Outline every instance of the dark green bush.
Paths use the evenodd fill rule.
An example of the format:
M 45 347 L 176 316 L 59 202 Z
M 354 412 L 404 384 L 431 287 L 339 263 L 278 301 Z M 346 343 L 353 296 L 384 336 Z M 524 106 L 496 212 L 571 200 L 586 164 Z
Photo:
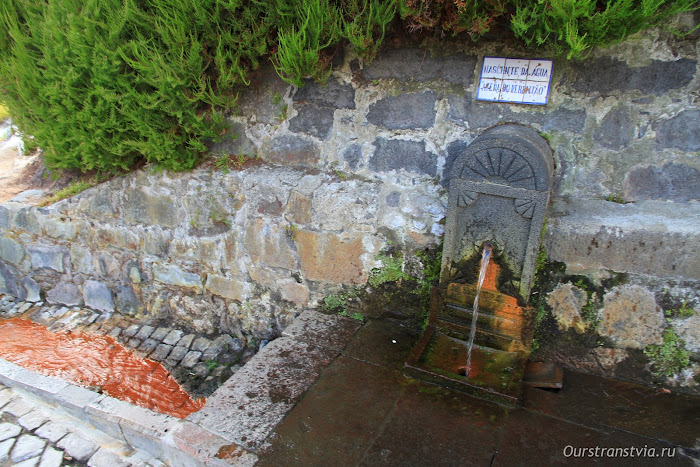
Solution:
M 59 0 L 0 0 L 0 98 L 23 133 L 33 135 L 50 167 L 111 172 L 127 170 L 142 161 L 153 162 L 164 168 L 179 170 L 192 168 L 206 151 L 205 141 L 216 140 L 223 131 L 223 114 L 234 105 L 238 93 L 247 85 L 248 74 L 264 59 L 271 58 L 280 77 L 299 86 L 309 74 L 322 82 L 330 74 L 329 63 L 338 47 L 347 41 L 367 61 L 376 55 L 388 30 L 398 15 L 408 32 L 466 34 L 475 40 L 498 22 L 509 22 L 515 34 L 531 46 L 551 45 L 570 58 L 583 56 L 591 47 L 615 42 L 640 29 L 657 24 L 676 13 L 697 8 L 697 0 L 529 0 Z

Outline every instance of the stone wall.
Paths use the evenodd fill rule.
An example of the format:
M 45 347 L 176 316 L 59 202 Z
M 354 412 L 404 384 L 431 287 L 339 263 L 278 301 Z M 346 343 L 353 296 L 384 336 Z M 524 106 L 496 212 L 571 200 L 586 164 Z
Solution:
M 419 278 L 424 264 L 416 252 L 440 245 L 446 208 L 449 169 L 458 154 L 485 129 L 506 122 L 529 125 L 549 139 L 555 158 L 555 179 L 544 242 L 551 264 L 563 264 L 549 285 L 556 321 L 562 332 L 575 333 L 587 326 L 566 326 L 593 308 L 602 342 L 569 360 L 553 351 L 548 356 L 611 375 L 631 350 L 661 343 L 664 327 L 676 328 L 693 352 L 700 351 L 698 328 L 685 325 L 694 318 L 664 314 L 675 306 L 700 307 L 700 218 L 699 43 L 697 39 L 677 40 L 665 32 L 649 31 L 576 63 L 556 58 L 549 102 L 545 107 L 475 102 L 475 90 L 483 56 L 531 57 L 541 53 L 519 49 L 508 41 L 473 44 L 436 43 L 412 44 L 386 49 L 366 65 L 348 50 L 335 61 L 333 74 L 326 85 L 309 82 L 300 90 L 281 81 L 270 67 L 259 71 L 247 93 L 240 96 L 228 139 L 214 146 L 212 154 L 247 154 L 252 160 L 242 170 L 220 171 L 210 164 L 186 174 L 156 173 L 146 169 L 106 183 L 44 209 L 9 203 L 0 208 L 0 287 L 11 294 L 65 304 L 82 304 L 99 310 L 166 315 L 200 332 L 224 331 L 273 338 L 305 307 L 320 306 L 328 295 L 365 287 L 372 270 L 384 266 L 378 256 L 389 249 L 400 254 L 407 272 Z M 691 386 L 694 368 L 675 380 Z M 585 277 L 588 290 L 572 283 Z M 637 326 L 649 326 L 649 332 L 636 334 Z

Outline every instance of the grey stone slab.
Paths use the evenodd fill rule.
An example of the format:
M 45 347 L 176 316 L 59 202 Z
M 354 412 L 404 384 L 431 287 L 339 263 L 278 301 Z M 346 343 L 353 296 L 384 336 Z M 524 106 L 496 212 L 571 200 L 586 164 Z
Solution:
M 697 61 L 683 58 L 675 61 L 664 62 L 652 59 L 649 65 L 642 67 L 630 67 L 625 62 L 607 57 L 571 64 L 575 77 L 571 87 L 574 91 L 588 94 L 595 93 L 607 95 L 615 91 L 625 91 L 638 90 L 644 93 L 660 95 L 670 90 L 686 86 L 693 78 L 696 72 Z
M 17 463 L 40 455 L 43 451 L 46 445 L 46 442 L 40 438 L 33 435 L 25 434 L 18 438 L 12 450 L 10 457 L 13 463 Z
M 46 397 L 50 398 L 55 394 L 70 384 L 58 378 L 45 376 L 30 370 L 19 367 L 17 367 L 15 372 L 11 374 L 12 385 L 37 395 L 44 398 Z
M 434 55 L 426 49 L 418 48 L 403 47 L 383 50 L 372 62 L 365 66 L 362 72 L 363 77 L 368 80 L 381 79 L 397 79 L 401 81 L 407 81 L 411 80 L 421 82 L 437 79 L 441 79 L 451 83 L 460 84 L 466 86 L 471 86 L 478 58 L 463 53 L 451 55 L 440 56 Z
M 686 202 L 694 200 L 700 200 L 700 170 L 685 164 L 673 163 L 668 162 L 662 166 L 653 165 L 635 168 L 627 174 L 624 185 L 624 198 L 628 201 L 651 200 L 671 200 L 677 202 Z
M 168 333 L 168 335 L 163 339 L 162 343 L 169 345 L 174 345 L 178 344 L 184 333 L 182 331 L 178 330 L 173 330 Z
M 0 463 L 3 463 L 9 460 L 10 452 L 16 440 L 13 438 L 0 442 Z
M 208 339 L 204 337 L 199 337 L 194 340 L 191 346 L 191 350 L 203 352 L 204 351 L 208 348 L 211 343 L 212 342 Z
M 599 127 L 595 129 L 593 136 L 595 141 L 599 144 L 607 148 L 617 150 L 625 148 L 632 142 L 635 137 L 635 125 L 632 118 L 630 109 L 624 106 L 620 106 L 610 111 L 602 120 Z
M 163 361 L 167 358 L 171 351 L 173 347 L 166 344 L 159 344 L 155 349 L 150 355 L 149 358 L 158 361 Z
M 112 292 L 106 283 L 100 281 L 86 280 L 83 286 L 83 297 L 86 308 L 87 307 L 104 312 L 114 312 L 115 308 Z
M 24 428 L 29 431 L 32 431 L 39 427 L 49 419 L 44 413 L 39 410 L 33 410 L 18 419 L 18 423 Z
M 312 80 L 306 80 L 304 86 L 298 89 L 293 98 L 296 108 L 297 102 L 308 102 L 337 109 L 355 109 L 355 101 L 354 103 L 355 92 L 354 88 L 349 84 L 343 84 L 331 77 L 325 84 L 316 83 Z
M 57 283 L 54 287 L 47 292 L 46 297 L 47 301 L 52 304 L 62 304 L 68 306 L 79 306 L 83 304 L 83 297 L 78 287 L 74 284 L 62 281 Z
M 165 284 L 188 288 L 191 288 L 198 292 L 202 290 L 202 279 L 200 275 L 186 271 L 175 265 L 162 265 L 158 264 L 153 267 L 153 279 L 158 282 Z
M 698 123 L 700 120 L 700 110 L 693 110 L 685 110 L 666 120 L 662 120 L 654 123 L 652 127 L 656 133 L 656 140 L 659 146 L 663 148 L 676 148 L 685 151 L 700 151 L 700 131 L 698 131 Z
M 155 340 L 162 341 L 172 330 L 171 328 L 163 327 L 159 327 L 152 333 L 150 337 Z
M 168 360 L 172 360 L 178 362 L 182 360 L 188 352 L 188 349 L 184 347 L 180 346 L 175 346 L 172 350 L 168 356 Z
M 27 252 L 31 260 L 32 266 L 35 269 L 48 268 L 62 273 L 65 272 L 64 261 L 70 262 L 70 257 L 68 249 L 62 246 L 48 245 L 31 245 L 27 247 Z
M 55 421 L 49 421 L 40 427 L 35 431 L 35 435 L 47 440 L 53 443 L 57 442 L 70 432 L 70 428 L 64 423 Z
M 33 410 L 36 405 L 23 398 L 19 396 L 3 407 L 3 411 L 15 416 L 19 418 Z
M 157 225 L 172 228 L 177 226 L 179 221 L 177 205 L 172 197 L 161 194 L 155 194 L 148 191 L 144 188 L 125 189 L 126 200 L 123 204 L 123 215 L 125 220 L 130 223 L 149 225 Z
M 319 148 L 314 142 L 300 136 L 292 135 L 283 135 L 272 140 L 262 157 L 273 163 L 292 166 L 313 168 L 319 164 L 321 155 Z
M 0 259 L 0 293 L 8 294 L 14 297 L 19 297 L 19 291 L 16 277 L 13 271 Z
M 91 456 L 87 463 L 88 467 L 128 467 L 133 465 L 122 458 L 111 452 L 105 449 L 101 448 Z
M 13 467 L 35 467 L 38 465 L 40 458 L 41 457 L 37 456 L 30 459 L 25 460 L 21 462 L 13 464 Z
M 259 447 L 275 427 L 317 378 L 322 368 L 326 365 L 337 355 L 337 351 L 288 337 L 280 337 L 267 345 L 241 369 L 237 372 L 208 399 L 204 408 L 188 417 L 189 420 L 241 446 L 249 448 Z
M 20 434 L 22 430 L 21 426 L 11 423 L 4 422 L 6 423 L 0 423 L 0 441 L 4 441 L 8 439 L 13 438 Z
M 41 457 L 39 467 L 60 467 L 63 461 L 63 452 L 55 449 L 52 447 L 47 447 Z
M 669 203 L 658 201 L 641 201 L 630 204 L 621 204 L 600 200 L 571 199 L 567 202 L 561 201 L 549 216 L 547 232 L 544 240 L 550 260 L 567 263 L 567 273 L 574 274 L 586 271 L 606 270 L 666 277 L 675 277 L 700 280 L 700 236 L 697 226 L 697 220 L 700 216 L 700 207 L 695 203 Z
M 146 354 L 150 354 L 159 344 L 158 342 L 152 339 L 147 339 L 142 342 L 142 343 L 138 348 L 138 350 L 145 353 Z
M 124 414 L 128 413 L 134 406 L 131 404 L 108 396 L 104 396 L 85 407 L 84 412 L 89 423 L 113 438 L 122 442 L 126 442 L 119 424 L 120 424 Z
M 370 105 L 367 117 L 367 121 L 372 124 L 394 130 L 399 129 L 429 129 L 434 125 L 436 112 L 435 107 L 437 98 L 435 92 L 431 91 L 427 91 L 419 93 L 415 93 L 401 94 L 397 96 L 388 96 Z
M 116 296 L 115 297 L 115 308 L 118 312 L 130 315 L 135 315 L 144 307 L 136 295 L 132 286 L 126 285 L 128 286 L 119 286 L 115 287 Z
M 21 243 L 18 242 L 11 238 L 0 236 L 0 259 L 7 262 L 11 263 L 16 266 L 20 265 L 25 256 L 25 250 Z
M 85 408 L 98 400 L 103 396 L 97 393 L 73 384 L 69 384 L 55 394 L 54 399 L 62 409 L 70 413 L 77 418 L 82 419 L 86 419 Z
M 0 408 L 4 407 L 6 405 L 18 396 L 12 391 L 8 389 L 4 389 L 6 390 L 0 391 Z
M 99 447 L 97 444 L 76 433 L 70 433 L 57 443 L 57 447 L 64 449 L 65 452 L 79 462 L 85 462 L 96 452 Z
M 141 327 L 137 324 L 132 324 L 122 331 L 123 336 L 132 337 L 136 335 L 140 328 Z
M 334 350 L 340 351 L 347 345 L 354 334 L 361 326 L 361 322 L 353 319 L 332 315 L 328 315 L 311 310 L 306 310 L 300 315 L 283 331 L 282 335 L 291 337 L 324 346 Z
M 346 161 L 348 165 L 351 169 L 355 169 L 359 167 L 362 161 L 362 146 L 358 144 L 351 144 L 344 149 L 341 153 L 341 157 Z
M 174 417 L 158 413 L 139 407 L 133 406 L 132 409 L 122 414 L 122 419 L 120 425 L 123 434 L 128 444 L 134 448 L 140 450 L 147 452 L 151 455 L 159 458 L 163 456 L 162 438 L 169 432 L 173 430 L 179 419 Z
M 426 150 L 425 141 L 390 140 L 380 137 L 373 142 L 375 149 L 374 153 L 371 157 L 369 163 L 370 168 L 374 171 L 381 172 L 387 172 L 401 169 L 418 174 L 435 176 L 437 168 L 437 155 Z
M 182 360 L 181 365 L 185 368 L 193 368 L 202 356 L 202 352 L 196 351 L 189 351 Z
M 137 349 L 141 344 L 141 340 L 135 338 L 131 338 L 126 344 L 126 348 L 127 347 L 131 349 Z
M 289 130 L 296 133 L 304 133 L 326 141 L 331 135 L 333 126 L 334 110 L 333 108 L 312 103 L 300 103 L 295 105 L 295 109 L 298 113 L 289 120 Z

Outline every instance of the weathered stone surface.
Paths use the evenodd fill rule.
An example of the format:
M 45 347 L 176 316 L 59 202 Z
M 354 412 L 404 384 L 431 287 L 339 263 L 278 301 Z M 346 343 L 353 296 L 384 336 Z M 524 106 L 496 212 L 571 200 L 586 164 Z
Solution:
M 0 423 L 0 441 L 3 441 L 7 439 L 16 437 L 22 430 L 20 426 L 14 424 L 8 423 Z
M 20 265 L 25 256 L 25 251 L 23 246 L 18 242 L 10 238 L 4 236 L 0 236 L 0 259 L 13 264 L 16 266 Z
M 193 368 L 199 360 L 202 355 L 202 351 L 189 351 L 185 356 L 181 362 L 181 366 L 185 368 Z
M 306 310 L 297 317 L 292 324 L 283 330 L 283 335 L 323 346 L 340 351 L 344 349 L 357 330 L 361 327 L 361 323 L 354 319 L 338 316 L 325 314 L 310 310 Z
M 66 453 L 79 462 L 85 462 L 96 452 L 99 447 L 96 443 L 88 440 L 76 433 L 70 433 L 58 443 L 57 447 L 64 449 Z
M 10 451 L 16 441 L 13 439 L 8 439 L 8 440 L 1 442 L 0 443 L 0 462 L 5 462 L 9 460 Z
M 165 284 L 191 288 L 198 292 L 201 291 L 202 285 L 202 278 L 197 274 L 186 271 L 173 264 L 165 265 L 158 264 L 153 266 L 153 276 L 154 280 Z
M 41 457 L 39 467 L 60 467 L 63 461 L 63 452 L 55 449 L 51 447 L 47 447 Z
M 604 306 L 599 334 L 611 338 L 618 348 L 633 348 L 640 349 L 652 344 L 660 344 L 663 339 L 663 330 L 666 325 L 662 311 L 656 304 L 653 294 L 641 286 L 627 285 L 614 288 L 604 296 Z
M 612 110 L 605 116 L 600 125 L 594 133 L 594 138 L 597 143 L 609 149 L 621 149 L 625 147 L 634 139 L 635 133 L 634 125 L 631 118 L 629 109 L 625 107 L 619 107 Z
M 182 331 L 178 330 L 171 330 L 163 340 L 163 343 L 169 345 L 176 345 L 181 339 L 184 333 Z
M 216 332 L 219 321 L 218 317 L 221 312 L 221 305 L 213 303 L 209 298 L 202 296 L 188 296 L 174 296 L 168 301 L 172 317 L 185 323 L 198 333 L 212 333 Z
M 376 220 L 377 207 L 376 200 L 376 185 L 357 181 L 350 181 L 341 183 L 331 183 L 323 185 L 315 191 L 312 206 L 314 224 L 323 230 L 336 231 L 341 231 L 346 229 L 349 224 L 358 230 L 368 230 L 367 225 L 373 225 Z
M 636 201 L 649 199 L 666 200 L 671 200 L 679 202 L 685 202 L 693 200 L 700 200 L 700 170 L 684 164 L 667 163 L 662 166 L 651 166 L 635 168 L 626 175 L 624 197 L 628 201 Z
M 700 130 L 698 122 L 700 121 L 700 110 L 685 110 L 666 120 L 657 121 L 652 127 L 656 132 L 656 139 L 659 146 L 665 148 L 675 148 L 687 151 L 700 151 Z
M 355 109 L 355 101 L 354 103 L 355 92 L 354 88 L 349 84 L 341 84 L 338 80 L 331 78 L 324 84 L 320 84 L 312 80 L 306 80 L 305 84 L 302 88 L 298 89 L 293 98 L 296 107 L 296 102 L 301 101 L 309 102 L 337 109 Z
M 262 157 L 271 162 L 286 165 L 304 167 L 316 167 L 320 161 L 320 152 L 318 147 L 313 142 L 303 138 L 291 135 L 284 135 L 274 139 L 269 146 L 268 150 L 263 152 Z
M 30 257 L 33 269 L 48 268 L 60 272 L 65 272 L 64 259 L 69 258 L 69 253 L 67 248 L 61 246 L 49 245 L 31 245 L 27 247 L 27 252 Z
M 313 104 L 297 104 L 296 109 L 298 113 L 289 120 L 289 131 L 296 133 L 305 133 L 320 139 L 328 139 L 331 135 L 331 131 L 333 128 L 333 115 L 334 111 L 332 108 L 321 105 Z
M 115 308 L 118 312 L 129 315 L 135 315 L 144 307 L 136 295 L 132 286 L 127 285 L 125 286 L 117 286 L 115 289 Z
M 229 278 L 212 274 L 208 274 L 205 286 L 206 289 L 215 294 L 225 298 L 240 301 L 244 301 L 248 293 L 249 286 L 242 280 L 238 278 Z
M 395 97 L 393 96 L 386 97 L 370 105 L 367 117 L 368 122 L 378 126 L 382 126 L 388 129 L 427 129 L 432 127 L 435 122 L 435 110 L 436 96 L 435 92 L 429 91 L 420 93 L 402 94 Z
M 452 94 L 448 96 L 449 107 L 448 118 L 458 123 L 468 123 L 470 129 L 474 130 L 491 127 L 499 123 L 507 121 L 517 122 L 521 124 L 530 124 L 537 127 L 546 132 L 555 131 L 564 131 L 574 133 L 582 133 L 586 120 L 586 111 L 582 109 L 569 109 L 561 106 L 550 111 L 513 112 L 509 106 L 505 104 L 484 103 L 475 100 L 471 94 L 460 96 Z
M 630 67 L 624 62 L 607 57 L 577 63 L 572 63 L 571 66 L 577 77 L 571 87 L 575 91 L 588 94 L 593 93 L 608 94 L 614 91 L 622 91 L 639 90 L 644 93 L 660 95 L 672 89 L 681 88 L 690 82 L 695 74 L 697 61 L 683 58 L 675 61 L 667 62 L 652 60 L 650 65 L 642 67 Z
M 40 455 L 46 445 L 45 441 L 35 436 L 27 434 L 24 434 L 18 438 L 11 452 L 11 459 L 14 464 Z
M 341 151 L 341 155 L 342 159 L 346 161 L 348 165 L 351 169 L 357 169 L 360 165 L 362 161 L 362 147 L 358 144 L 351 144 Z
M 125 192 L 126 200 L 124 203 L 124 219 L 128 222 L 134 224 L 157 225 L 164 227 L 173 227 L 177 226 L 179 222 L 175 200 L 170 196 L 148 193 L 142 189 L 134 189 Z
M 677 320 L 673 323 L 673 327 L 677 334 L 685 343 L 685 347 L 689 350 L 695 352 L 700 352 L 700 311 L 695 310 L 695 314 L 690 317 Z
M 37 302 L 41 300 L 40 293 L 40 288 L 36 281 L 35 281 L 30 277 L 25 277 L 20 280 L 18 284 L 19 294 L 19 298 L 26 301 L 31 302 Z
M 244 245 L 251 257 L 253 263 L 288 269 L 294 269 L 296 262 L 288 236 L 281 226 L 267 222 L 263 219 L 258 218 L 251 221 L 245 232 Z
M 299 306 L 304 306 L 308 303 L 309 295 L 309 289 L 304 284 L 298 283 L 294 280 L 290 279 L 283 282 L 280 286 L 280 291 L 282 299 L 293 303 Z
M 237 107 L 243 115 L 247 115 L 252 120 L 257 123 L 276 124 L 279 122 L 278 118 L 284 102 L 281 102 L 281 98 L 287 94 L 291 85 L 281 80 L 271 65 L 261 67 L 250 80 L 251 85 L 247 87 L 246 92 L 241 93 L 237 103 Z
M 189 420 L 244 447 L 251 448 L 259 447 L 276 426 L 317 378 L 322 368 L 337 355 L 337 351 L 309 343 L 300 342 L 288 337 L 281 337 L 271 342 L 265 347 L 211 396 L 203 409 L 189 416 Z
M 700 279 L 700 236 L 697 229 L 698 207 L 694 203 L 669 205 L 668 203 L 655 201 L 642 201 L 625 205 L 599 200 L 572 199 L 565 203 L 561 203 L 550 213 L 547 232 L 544 240 L 550 260 L 567 263 L 567 273 L 574 274 L 581 272 L 604 269 L 613 271 L 685 278 L 695 280 Z
M 76 285 L 61 280 L 57 285 L 46 293 L 46 298 L 49 303 L 56 304 L 62 304 L 68 306 L 79 306 L 83 304 L 83 296 L 79 289 Z
M 438 57 L 433 55 L 429 50 L 414 48 L 398 48 L 384 50 L 370 64 L 366 65 L 362 72 L 365 79 L 371 80 L 385 78 L 393 78 L 402 81 L 412 80 L 422 82 L 434 79 L 442 79 L 449 82 L 469 86 L 472 82 L 477 60 L 475 56 L 463 54 L 458 54 Z
M 311 222 L 311 212 L 312 202 L 310 197 L 295 190 L 292 190 L 287 204 L 287 218 L 288 220 L 297 224 L 305 224 Z
M 370 168 L 375 171 L 384 172 L 395 170 L 403 169 L 407 171 L 423 175 L 435 175 L 437 168 L 437 156 L 425 149 L 425 142 L 398 140 L 388 140 L 384 138 L 377 138 L 373 144 L 376 149 L 369 162 Z
M 229 122 L 229 127 L 225 137 L 220 141 L 214 144 L 210 151 L 213 155 L 222 154 L 232 154 L 239 155 L 241 154 L 252 155 L 256 154 L 257 150 L 253 142 L 245 135 L 245 125 L 235 122 Z
M 86 280 L 83 286 L 83 297 L 85 306 L 103 312 L 113 312 L 115 308 L 111 290 L 106 283 L 92 280 Z
M 0 293 L 5 293 L 15 297 L 19 297 L 19 291 L 16 277 L 12 270 L 0 259 Z
M 295 235 L 295 239 L 302 269 L 306 278 L 313 281 L 333 282 L 347 284 L 361 284 L 366 282 L 367 276 L 361 257 L 365 252 L 362 242 L 362 235 L 345 233 L 339 236 L 331 233 L 325 234 L 301 230 Z
M 572 328 L 579 332 L 584 332 L 587 327 L 581 316 L 581 309 L 587 302 L 588 297 L 585 291 L 568 283 L 564 284 L 559 284 L 547 297 L 547 302 L 552 309 L 552 312 L 562 330 L 566 330 Z

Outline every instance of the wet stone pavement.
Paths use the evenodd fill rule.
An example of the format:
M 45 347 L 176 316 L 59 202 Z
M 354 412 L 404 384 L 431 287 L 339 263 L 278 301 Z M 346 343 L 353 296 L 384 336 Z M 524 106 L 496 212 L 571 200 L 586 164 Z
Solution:
M 278 426 L 258 453 L 260 466 L 358 465 L 367 466 L 383 465 L 402 466 L 438 465 L 442 466 L 537 465 L 700 465 L 700 398 L 570 371 L 565 372 L 564 389 L 556 391 L 524 387 L 523 406 L 510 409 L 453 391 L 406 378 L 402 373 L 403 363 L 421 333 L 396 322 L 370 320 L 359 329 L 335 360 L 325 368 L 318 379 Z M 618 457 L 609 457 L 601 448 L 620 448 Z
M 33 467 L 85 466 L 94 467 L 125 467 L 129 466 L 150 467 L 161 467 L 165 464 L 149 455 L 133 448 L 110 437 L 88 425 L 62 412 L 52 410 L 46 404 L 16 390 L 0 385 L 0 466 Z
M 258 345 L 246 345 L 245 341 L 227 334 L 212 336 L 198 335 L 168 326 L 159 326 L 157 321 L 112 313 L 101 312 L 81 307 L 73 307 L 26 302 L 8 295 L 0 296 L 0 319 L 25 318 L 33 322 L 47 326 L 50 331 L 69 331 L 110 336 L 143 358 L 147 358 L 162 363 L 179 384 L 193 397 L 206 397 L 214 391 L 256 353 Z

